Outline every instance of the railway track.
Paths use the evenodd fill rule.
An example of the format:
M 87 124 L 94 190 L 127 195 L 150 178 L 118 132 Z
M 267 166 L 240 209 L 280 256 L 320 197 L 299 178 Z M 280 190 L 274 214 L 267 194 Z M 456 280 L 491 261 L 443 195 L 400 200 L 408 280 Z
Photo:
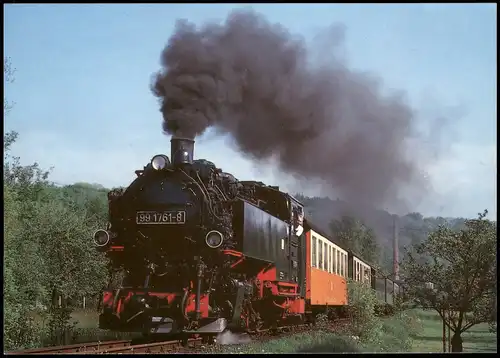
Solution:
M 176 340 L 138 344 L 133 344 L 131 340 L 103 342 L 99 342 L 61 346 L 47 347 L 6 353 L 10 355 L 49 354 L 130 354 L 157 353 L 165 353 L 178 352 L 184 350 L 191 350 L 201 346 L 201 338 L 196 338 L 187 340 L 187 345 L 184 345 L 182 341 Z
M 144 344 L 132 345 L 125 347 L 112 348 L 102 352 L 102 354 L 132 354 L 171 353 L 175 352 L 178 353 L 184 351 L 191 351 L 201 347 L 202 342 L 202 338 L 192 338 L 187 341 L 187 345 L 184 345 L 182 341 L 177 340 L 171 341 L 158 342 L 148 343 Z
M 110 349 L 115 349 L 124 348 L 130 346 L 132 342 L 131 340 L 119 340 L 115 341 L 97 342 L 75 344 L 62 346 L 58 346 L 38 348 L 20 351 L 10 352 L 6 353 L 10 355 L 39 354 L 59 354 L 82 353 L 100 353 L 106 351 Z
M 123 340 L 75 344 L 63 346 L 59 346 L 39 348 L 6 353 L 10 355 L 28 354 L 130 354 L 188 352 L 196 351 L 204 348 L 202 338 L 192 338 L 187 340 L 187 344 L 181 340 L 177 340 L 161 341 L 145 343 L 137 343 L 139 341 Z M 265 329 L 249 333 L 251 337 L 256 340 L 261 341 L 278 338 L 284 335 L 298 333 L 312 328 L 311 324 L 300 324 L 302 325 L 278 327 L 273 330 L 269 329 Z

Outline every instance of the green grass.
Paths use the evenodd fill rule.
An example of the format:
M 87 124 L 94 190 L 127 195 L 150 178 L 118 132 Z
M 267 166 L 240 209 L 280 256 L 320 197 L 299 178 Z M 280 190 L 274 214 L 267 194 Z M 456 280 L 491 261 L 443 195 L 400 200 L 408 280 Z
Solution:
M 71 322 L 77 323 L 71 334 L 70 340 L 70 344 L 82 343 L 99 341 L 120 340 L 134 339 L 140 336 L 140 333 L 115 332 L 104 330 L 98 328 L 98 321 L 99 313 L 94 310 L 81 310 L 83 309 L 74 311 L 71 315 Z M 49 337 L 42 336 L 41 339 L 43 346 L 49 346 L 55 344 L 50 342 Z M 42 325 L 48 322 L 43 323 L 41 317 L 35 315 L 34 319 Z
M 77 326 L 76 327 L 81 329 L 98 328 L 98 325 L 99 313 L 94 310 L 77 310 L 79 311 L 75 311 L 71 314 L 72 320 L 77 322 Z
M 420 321 L 422 328 L 413 338 L 413 352 L 442 352 L 442 321 L 437 312 L 433 311 L 414 310 L 413 312 Z M 495 332 L 490 334 L 488 324 L 479 324 L 462 334 L 464 352 L 476 352 L 480 353 L 493 352 L 497 352 L 497 337 Z
M 442 322 L 438 314 L 431 311 L 413 310 L 405 312 L 403 319 L 398 315 L 381 319 L 381 339 L 374 343 L 362 343 L 348 336 L 324 331 L 313 331 L 275 339 L 264 342 L 253 342 L 248 344 L 218 347 L 215 351 L 223 353 L 327 353 L 350 352 L 442 352 Z M 484 353 L 497 351 L 497 340 L 495 332 L 490 334 L 488 324 L 479 324 L 462 335 L 464 348 L 464 352 L 473 352 Z
M 301 333 L 290 336 L 270 340 L 263 342 L 254 342 L 247 344 L 239 345 L 217 346 L 214 349 L 214 353 L 250 354 L 257 353 L 320 353 L 343 352 L 361 352 L 362 350 L 358 343 L 348 337 L 338 336 L 329 332 L 319 331 L 315 331 L 310 333 Z
M 136 338 L 140 336 L 140 333 L 115 332 L 99 329 L 98 326 L 99 313 L 94 310 L 79 310 L 73 312 L 71 315 L 72 319 L 76 324 L 73 336 L 72 343 L 115 340 L 123 340 Z
M 225 353 L 263 353 L 328 352 L 372 352 L 381 350 L 395 352 L 400 352 L 407 349 L 401 345 L 402 333 L 406 333 L 407 329 L 396 316 L 383 319 L 383 341 L 380 346 L 362 344 L 349 337 L 322 331 L 314 331 L 262 342 L 254 342 L 247 344 L 235 346 L 218 346 L 215 350 Z M 408 312 L 414 323 L 411 332 L 412 343 L 410 350 L 414 352 L 442 352 L 442 320 L 435 311 L 425 311 L 416 309 Z M 72 313 L 72 320 L 77 322 L 73 343 L 101 340 L 130 339 L 137 335 L 105 331 L 98 328 L 98 313 L 91 310 L 79 310 Z M 490 333 L 488 324 L 481 324 L 473 327 L 462 335 L 464 348 L 464 352 L 497 352 L 497 338 L 495 333 Z

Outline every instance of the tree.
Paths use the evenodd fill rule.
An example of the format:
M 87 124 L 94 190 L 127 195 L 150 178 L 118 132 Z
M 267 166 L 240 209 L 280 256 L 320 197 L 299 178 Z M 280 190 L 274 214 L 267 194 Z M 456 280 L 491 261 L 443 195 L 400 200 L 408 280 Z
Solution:
M 496 244 L 497 236 L 496 223 L 486 219 L 487 210 L 475 219 L 465 221 L 465 227 L 461 229 L 451 228 L 447 225 L 440 225 L 421 245 L 416 245 L 403 262 L 405 274 L 404 280 L 407 287 L 406 293 L 415 300 L 417 304 L 437 311 L 447 326 L 453 331 L 452 344 L 452 351 L 459 352 L 463 350 L 461 334 L 475 325 L 482 323 L 496 321 L 497 266 L 496 255 Z M 421 256 L 427 256 L 425 260 L 421 260 Z M 432 283 L 434 287 L 429 287 L 427 283 Z
M 348 216 L 342 216 L 341 220 L 332 220 L 330 224 L 330 229 L 334 237 L 342 247 L 347 248 L 359 255 L 364 259 L 371 263 L 378 263 L 380 250 L 377 244 L 374 231 L 363 224 L 363 222 L 352 217 Z
M 10 58 L 4 58 L 4 86 L 8 83 L 13 83 L 15 78 L 14 74 L 16 70 L 17 69 L 13 68 L 11 63 Z M 6 116 L 12 108 L 13 104 L 13 103 L 9 102 L 5 96 L 4 98 L 4 116 Z
M 51 307 L 54 292 L 66 299 L 79 298 L 83 295 L 92 297 L 96 295 L 105 283 L 107 273 L 104 255 L 96 251 L 91 242 L 91 234 L 105 220 L 107 198 L 105 189 L 96 185 L 80 184 L 82 189 L 70 190 L 59 188 L 48 181 L 49 172 L 41 169 L 37 163 L 29 165 L 21 165 L 20 158 L 12 156 L 10 150 L 18 136 L 15 131 L 4 134 L 4 284 L 4 309 L 5 313 L 4 328 L 5 349 L 15 349 L 39 346 L 48 328 L 36 317 L 42 316 L 49 319 L 49 329 L 54 335 L 67 328 L 72 308 L 68 306 L 60 308 L 56 305 Z M 4 78 L 9 82 L 13 81 L 13 71 L 9 60 L 4 59 Z M 4 105 L 5 116 L 13 105 Z

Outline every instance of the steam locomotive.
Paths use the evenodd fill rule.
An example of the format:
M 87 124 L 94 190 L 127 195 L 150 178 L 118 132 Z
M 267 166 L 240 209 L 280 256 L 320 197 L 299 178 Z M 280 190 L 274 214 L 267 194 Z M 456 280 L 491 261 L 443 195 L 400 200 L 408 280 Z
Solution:
M 125 273 L 119 289 L 104 289 L 99 325 L 103 329 L 151 334 L 164 333 L 198 334 L 212 337 L 225 330 L 254 332 L 263 329 L 314 321 L 315 314 L 328 306 L 340 307 L 347 305 L 347 278 L 368 282 L 375 290 L 379 285 L 375 269 L 347 250 L 342 249 L 304 219 L 304 205 L 278 188 L 254 181 L 242 181 L 216 167 L 212 162 L 202 159 L 194 160 L 194 140 L 174 136 L 171 140 L 171 161 L 166 155 L 155 155 L 147 166 L 136 172 L 137 178 L 124 190 L 114 190 L 109 193 L 109 222 L 106 229 L 96 231 L 93 240 L 98 250 L 106 252 L 110 262 L 110 271 Z M 392 298 L 398 288 L 394 282 L 382 281 L 383 296 Z
M 175 137 L 171 139 L 171 161 L 166 155 L 156 155 L 143 170 L 136 171 L 137 178 L 124 191 L 116 190 L 109 193 L 109 223 L 106 230 L 98 230 L 94 235 L 94 241 L 99 250 L 106 251 L 111 263 L 111 269 L 125 272 L 123 284 L 119 290 L 104 290 L 103 309 L 99 319 L 99 326 L 104 329 L 158 333 L 221 333 L 225 328 L 255 330 L 289 321 L 303 319 L 305 301 L 301 294 L 305 289 L 305 247 L 302 242 L 304 212 L 302 204 L 290 195 L 256 181 L 239 181 L 207 160 L 193 160 L 194 140 Z

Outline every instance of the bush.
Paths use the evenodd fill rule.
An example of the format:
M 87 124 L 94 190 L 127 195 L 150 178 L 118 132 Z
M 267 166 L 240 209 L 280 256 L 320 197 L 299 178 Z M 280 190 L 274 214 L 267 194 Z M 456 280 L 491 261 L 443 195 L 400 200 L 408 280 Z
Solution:
M 323 331 L 311 331 L 313 332 L 300 333 L 280 338 L 269 340 L 262 342 L 256 341 L 248 344 L 218 345 L 211 347 L 213 353 L 239 353 L 243 354 L 282 353 L 316 353 L 347 352 L 359 352 L 360 348 L 354 340 L 348 337 L 340 337 L 334 334 Z M 234 337 L 235 343 L 239 338 Z
M 351 321 L 349 329 L 351 335 L 359 338 L 360 342 L 377 345 L 381 343 L 382 333 L 382 323 L 375 313 L 375 308 L 377 304 L 377 299 L 374 291 L 367 284 L 352 281 L 348 281 L 348 289 L 349 305 L 347 309 L 347 316 Z
M 296 351 L 298 353 L 331 353 L 356 352 L 360 352 L 360 348 L 354 340 L 348 337 L 337 336 L 330 334 L 326 334 L 317 336 L 315 342 L 302 344 Z
M 408 351 L 412 348 L 413 341 L 412 337 L 415 336 L 421 327 L 416 316 L 405 313 L 401 313 L 392 317 L 384 319 L 382 326 L 383 338 L 380 345 L 380 349 L 384 351 L 396 352 L 397 351 Z
M 329 325 L 329 318 L 327 314 L 319 314 L 316 316 L 315 325 L 317 329 L 327 329 Z
M 398 305 L 394 306 L 389 317 L 379 317 L 377 314 L 377 308 L 379 307 L 375 293 L 370 287 L 365 284 L 357 282 L 348 282 L 349 305 L 347 309 L 347 315 L 351 321 L 349 325 L 345 328 L 344 335 L 350 335 L 355 339 L 359 337 L 359 342 L 365 351 L 373 351 L 398 352 L 410 350 L 412 345 L 412 338 L 417 332 L 421 328 L 416 317 L 407 313 L 402 309 L 402 305 Z
M 71 308 L 63 307 L 54 307 L 49 311 L 48 330 L 49 338 L 51 345 L 61 345 L 70 344 L 72 333 L 76 325 L 76 322 L 71 322 Z
M 4 350 L 9 351 L 27 348 L 35 348 L 41 344 L 42 328 L 29 314 L 29 312 L 22 305 L 5 302 L 4 311 Z

